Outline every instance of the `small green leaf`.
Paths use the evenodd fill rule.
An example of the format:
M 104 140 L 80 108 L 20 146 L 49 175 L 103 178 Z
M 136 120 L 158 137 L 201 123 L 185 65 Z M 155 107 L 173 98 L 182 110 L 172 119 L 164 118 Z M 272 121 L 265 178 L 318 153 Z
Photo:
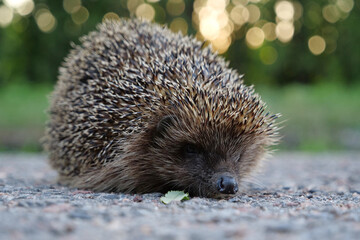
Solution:
M 169 191 L 169 192 L 164 195 L 166 196 L 164 196 L 159 199 L 165 204 L 167 204 L 173 201 L 176 201 L 189 200 L 189 194 L 184 192 L 185 191 Z

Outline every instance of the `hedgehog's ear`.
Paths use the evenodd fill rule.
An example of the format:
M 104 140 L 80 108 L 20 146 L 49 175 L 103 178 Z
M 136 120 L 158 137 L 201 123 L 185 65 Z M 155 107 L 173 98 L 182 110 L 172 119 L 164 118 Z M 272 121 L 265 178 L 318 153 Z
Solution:
M 172 126 L 176 123 L 177 119 L 178 118 L 174 115 L 166 115 L 159 121 L 156 127 L 156 136 L 163 136 L 163 134 L 168 130 L 166 129 Z

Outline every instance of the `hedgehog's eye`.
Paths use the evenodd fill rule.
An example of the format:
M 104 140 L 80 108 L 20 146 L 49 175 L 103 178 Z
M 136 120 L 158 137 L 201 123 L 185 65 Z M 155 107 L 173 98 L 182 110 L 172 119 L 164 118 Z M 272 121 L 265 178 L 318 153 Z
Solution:
M 195 155 L 200 154 L 200 150 L 196 145 L 189 143 L 185 145 L 184 148 L 184 153 L 187 155 Z

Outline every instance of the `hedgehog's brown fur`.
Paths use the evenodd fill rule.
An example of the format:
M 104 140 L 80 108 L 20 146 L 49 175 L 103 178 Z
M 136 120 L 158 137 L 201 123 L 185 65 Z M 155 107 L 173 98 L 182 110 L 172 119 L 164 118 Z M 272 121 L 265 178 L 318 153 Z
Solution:
M 235 71 L 230 69 L 224 59 L 211 52 L 209 47 L 202 49 L 203 44 L 193 38 L 172 33 L 165 27 L 138 20 L 122 20 L 118 22 L 109 21 L 99 25 L 97 31 L 81 38 L 81 45 L 73 48 L 60 70 L 60 76 L 51 100 L 50 117 L 45 138 L 45 147 L 49 153 L 51 165 L 59 172 L 60 182 L 76 187 L 99 191 L 130 192 L 142 193 L 156 191 L 185 190 L 194 195 L 214 197 L 219 195 L 214 183 L 221 173 L 230 174 L 239 182 L 252 172 L 266 153 L 268 147 L 275 144 L 277 140 L 277 130 L 274 121 L 277 115 L 264 114 L 265 105 L 251 87 L 244 86 L 241 76 Z

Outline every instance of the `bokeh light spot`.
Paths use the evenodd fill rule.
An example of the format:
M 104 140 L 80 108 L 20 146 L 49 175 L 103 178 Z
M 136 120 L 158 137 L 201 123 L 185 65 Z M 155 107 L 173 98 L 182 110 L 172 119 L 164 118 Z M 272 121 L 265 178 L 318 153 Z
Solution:
M 22 16 L 25 16 L 29 14 L 34 10 L 34 6 L 35 6 L 33 1 L 32 0 L 28 0 L 26 1 L 16 9 L 18 13 Z
M 207 39 L 211 40 L 216 38 L 218 36 L 220 28 L 218 21 L 215 19 L 210 17 L 208 18 L 202 19 L 200 23 L 200 31 L 203 36 Z
M 118 16 L 119 15 L 113 12 L 109 12 L 105 14 L 102 21 L 109 20 L 120 20 L 120 17 Z
M 81 0 L 64 0 L 63 2 L 63 6 L 66 12 L 70 14 L 77 12 L 81 7 Z
M 276 34 L 277 37 L 280 41 L 285 43 L 290 41 L 292 38 L 294 34 L 294 24 L 293 26 L 292 22 L 284 21 L 282 21 L 278 23 L 275 30 Z
M 255 6 L 257 5 L 250 4 L 252 5 L 248 5 L 247 8 L 249 12 L 249 17 L 248 22 L 250 23 L 254 23 L 259 20 L 261 15 L 259 7 Z
M 154 5 L 155 13 L 156 21 L 159 23 L 164 23 L 166 22 L 166 18 L 167 16 L 166 12 L 164 8 L 158 5 Z
M 76 24 L 80 25 L 84 23 L 88 20 L 89 15 L 89 11 L 84 7 L 82 7 L 84 6 L 80 7 L 80 9 L 71 15 L 72 19 Z
M 297 20 L 301 18 L 303 14 L 303 8 L 301 4 L 301 3 L 295 1 L 293 2 L 292 3 L 292 4 L 294 8 L 294 20 Z
M 263 29 L 265 35 L 265 39 L 269 41 L 274 41 L 276 39 L 276 35 L 275 28 L 276 30 L 276 25 L 275 23 L 267 22 L 269 23 L 264 24 L 262 28 L 262 31 Z
M 136 12 L 135 13 L 138 18 L 142 18 L 151 21 L 154 19 L 155 15 L 155 11 L 153 7 L 149 4 L 143 3 L 136 8 Z
M 183 18 L 176 18 L 171 22 L 170 27 L 170 28 L 172 31 L 178 33 L 176 32 L 182 31 L 180 32 L 184 35 L 186 35 L 188 30 L 188 25 L 185 19 Z
M 144 0 L 128 0 L 127 3 L 127 7 L 130 13 L 135 13 L 136 10 L 139 5 L 144 3 Z
M 53 31 L 55 28 L 56 24 L 56 20 L 55 18 L 48 9 L 42 8 L 37 11 L 35 15 L 36 22 L 40 30 L 47 33 Z
M 278 56 L 277 50 L 274 47 L 270 46 L 264 46 L 260 51 L 260 58 L 263 63 L 267 65 L 269 65 L 273 64 L 277 60 Z
M 34 8 L 34 4 L 33 0 L 4 0 L 4 4 L 8 7 L 12 9 L 20 15 L 23 16 L 30 14 L 33 10 Z
M 226 11 L 223 11 L 217 14 L 217 20 L 219 24 L 219 27 L 222 28 L 226 27 L 228 25 L 229 19 L 228 15 Z
M 320 36 L 316 35 L 312 37 L 311 37 L 308 42 L 308 46 L 312 54 L 313 53 L 314 55 L 318 55 L 322 53 L 323 53 L 326 47 L 326 43 L 324 39 Z
M 279 19 L 289 21 L 293 19 L 294 15 L 294 7 L 292 3 L 288 1 L 280 1 L 275 4 L 275 10 L 276 14 Z
M 198 14 L 201 9 L 203 8 L 206 3 L 206 0 L 196 0 L 195 2 L 194 0 L 193 8 L 194 12 Z
M 340 18 L 340 13 L 338 9 L 335 5 L 331 4 L 325 6 L 322 11 L 323 16 L 328 22 L 333 23 L 337 22 Z
M 213 49 L 219 53 L 220 54 L 226 52 L 231 44 L 231 38 L 232 37 L 228 36 L 221 35 L 215 39 L 212 41 L 211 41 Z
M 337 0 L 336 4 L 340 10 L 346 13 L 350 12 L 353 8 L 354 6 L 354 1 L 352 0 Z
M 27 2 L 30 0 L 4 0 L 4 2 L 3 0 L 4 4 L 13 9 L 16 9 L 22 6 Z
M 4 5 L 3 5 L 1 6 L 0 7 L 0 26 L 5 27 L 10 24 L 13 18 L 13 13 L 12 9 Z
M 233 22 L 238 25 L 242 25 L 248 21 L 249 19 L 250 13 L 249 15 L 249 10 L 242 5 L 237 5 L 232 9 L 230 13 L 230 17 Z
M 207 3 L 207 5 L 211 7 L 211 8 L 218 9 L 221 11 L 225 9 L 228 3 L 228 0 L 208 0 Z
M 239 5 L 243 5 L 243 6 L 247 5 L 249 1 L 247 0 L 232 0 L 232 2 L 231 0 L 232 4 L 236 5 L 234 6 Z
M 246 41 L 249 47 L 253 48 L 257 48 L 261 46 L 263 43 L 265 38 L 265 34 L 264 34 L 263 30 L 257 27 L 253 27 L 249 29 L 246 34 Z
M 167 4 L 166 5 L 166 9 L 169 14 L 173 16 L 178 16 L 182 14 L 184 12 L 185 8 L 185 4 L 183 0 L 168 0 Z

